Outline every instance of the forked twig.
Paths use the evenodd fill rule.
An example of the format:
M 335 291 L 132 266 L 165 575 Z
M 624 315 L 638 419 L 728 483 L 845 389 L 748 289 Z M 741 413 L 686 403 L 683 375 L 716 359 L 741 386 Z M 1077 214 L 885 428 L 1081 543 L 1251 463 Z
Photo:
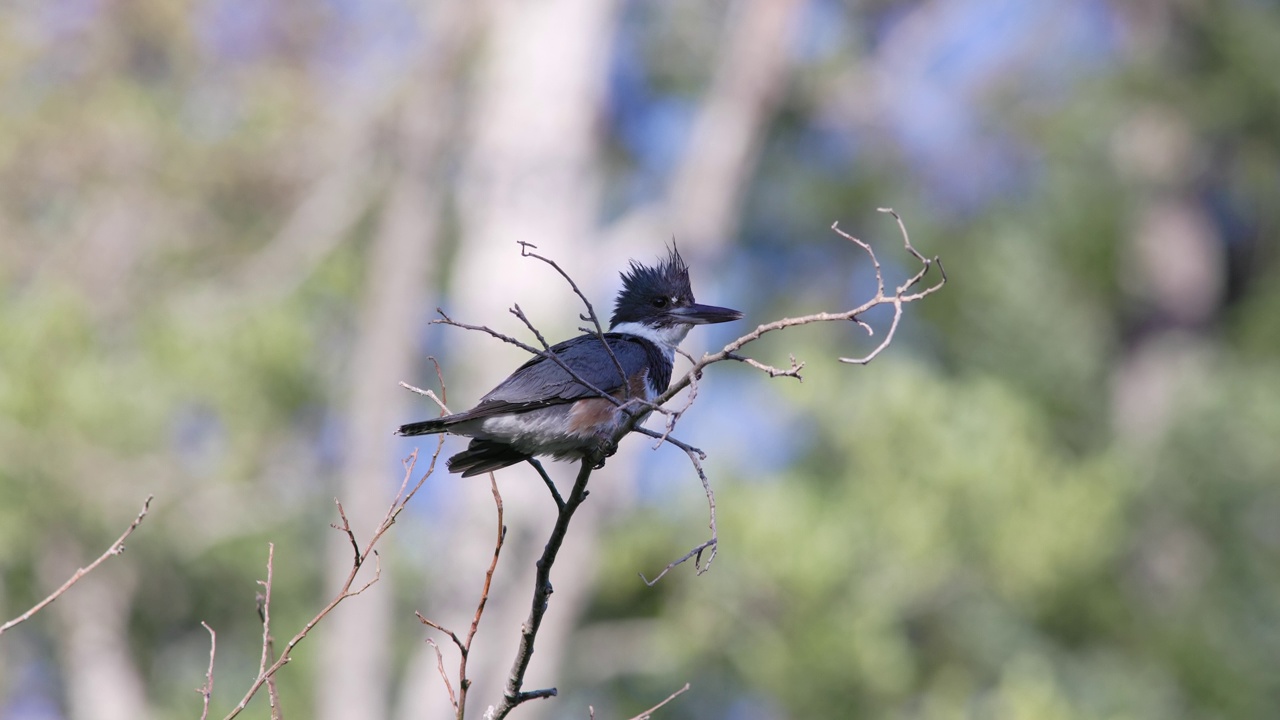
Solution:
M 404 461 L 405 473 L 403 481 L 384 518 L 362 550 L 355 539 L 340 502 L 335 500 L 342 523 L 332 527 L 345 533 L 352 542 L 354 557 L 350 572 L 337 592 L 321 610 L 306 623 L 304 627 L 289 640 L 276 660 L 260 671 L 238 704 L 223 720 L 230 720 L 240 714 L 264 684 L 268 683 L 281 668 L 292 660 L 292 651 L 329 613 L 346 599 L 361 594 L 379 580 L 381 571 L 376 545 L 394 523 L 407 504 L 434 472 L 443 444 L 443 435 L 438 441 L 428 468 L 411 489 L 408 484 L 414 472 L 418 455 L 416 450 Z M 358 574 L 371 554 L 375 560 L 374 576 L 358 589 L 352 589 Z M 269 652 L 270 637 L 264 628 L 264 656 Z M 268 566 L 268 578 L 273 571 Z
M 858 317 L 878 305 L 891 304 L 896 309 L 889 330 L 876 348 L 863 358 L 839 358 L 840 362 L 866 364 L 882 352 L 892 341 L 901 317 L 903 304 L 924 298 L 940 289 L 947 281 L 945 269 L 939 257 L 927 259 L 914 248 L 900 216 L 890 208 L 880 208 L 880 212 L 891 214 L 897 220 L 904 246 L 912 256 L 922 263 L 922 267 L 892 294 L 886 294 L 880 262 L 870 245 L 840 230 L 837 223 L 832 225 L 833 231 L 857 245 L 869 255 L 875 270 L 877 285 L 875 295 L 858 307 L 838 313 L 823 312 L 797 317 L 789 317 L 761 325 L 728 344 L 720 352 L 704 354 L 681 378 L 674 381 L 666 391 L 652 401 L 659 405 L 665 403 L 686 387 L 696 388 L 697 379 L 708 365 L 727 360 L 734 360 L 746 363 L 768 373 L 771 377 L 786 376 L 802 380 L 800 371 L 805 365 L 791 356 L 791 369 L 784 370 L 751 360 L 737 351 L 768 333 L 792 327 L 820 322 L 853 321 L 872 334 L 872 328 Z M 711 537 L 669 565 L 650 582 L 655 582 L 677 565 L 694 558 L 700 574 L 706 570 L 714 559 L 717 539 L 714 510 L 714 497 L 700 462 L 703 456 L 696 456 L 685 447 L 681 447 L 689 457 L 708 495 L 710 510 Z M 941 275 L 939 282 L 918 292 L 907 294 L 922 281 L 931 267 L 936 264 Z M 705 564 L 699 564 L 703 552 L 710 547 L 711 553 Z M 661 440 L 671 443 L 670 427 Z M 632 418 L 631 429 L 636 426 Z
M 832 224 L 832 229 L 843 237 L 859 245 L 870 255 L 874 266 L 877 282 L 876 304 L 892 303 L 894 307 L 894 315 L 889 329 L 881 343 L 868 354 L 860 358 L 839 358 L 840 362 L 852 364 L 867 364 L 884 350 L 891 342 L 901 319 L 903 304 L 924 298 L 941 288 L 946 282 L 947 278 L 945 269 L 939 257 L 928 259 L 918 252 L 911 243 L 908 232 L 900 215 L 890 208 L 878 208 L 879 212 L 888 213 L 894 217 L 899 227 L 906 250 L 921 263 L 922 268 L 902 285 L 898 286 L 892 296 L 885 297 L 880 263 L 869 245 L 839 229 L 838 224 Z M 930 268 L 936 262 L 942 279 L 936 284 L 922 291 L 909 295 L 905 293 L 922 281 Z M 869 333 L 871 328 L 863 323 Z
M 696 574 L 701 575 L 709 569 L 718 551 L 718 532 L 716 518 L 716 505 L 714 491 L 706 475 L 701 462 L 707 455 L 699 449 L 668 437 L 664 439 L 683 449 L 698 475 L 708 502 L 710 538 L 694 547 L 683 556 L 669 563 L 651 581 L 642 573 L 638 573 L 644 583 L 651 587 L 673 569 L 692 558 L 695 564 Z M 704 564 L 702 560 L 702 555 L 706 550 L 710 551 Z M 643 428 L 636 429 L 645 434 L 654 434 Z
M 587 314 L 579 318 L 592 323 L 594 330 L 594 335 L 598 338 L 617 370 L 620 383 L 624 390 L 624 397 L 628 400 L 630 391 L 626 373 L 616 355 L 604 336 L 604 331 L 598 316 L 592 304 L 568 273 L 561 268 L 558 263 L 537 253 L 529 252 L 530 248 L 536 249 L 535 245 L 519 240 L 522 256 L 535 258 L 549 265 L 567 282 L 586 308 Z M 530 330 L 535 329 L 529 324 Z
M 447 635 L 458 649 L 460 654 L 458 690 L 456 694 L 445 670 L 443 656 L 437 644 L 430 637 L 426 641 L 436 651 L 439 673 L 446 686 L 457 720 L 464 720 L 467 696 L 471 683 L 467 676 L 467 668 L 471 645 L 478 631 L 480 621 L 487 603 L 493 577 L 505 539 L 507 529 L 504 523 L 504 511 L 502 499 L 492 471 L 489 475 L 497 513 L 497 536 L 492 559 L 485 576 L 480 596 L 466 639 L 461 639 L 456 633 L 416 612 L 414 613 L 422 623 Z

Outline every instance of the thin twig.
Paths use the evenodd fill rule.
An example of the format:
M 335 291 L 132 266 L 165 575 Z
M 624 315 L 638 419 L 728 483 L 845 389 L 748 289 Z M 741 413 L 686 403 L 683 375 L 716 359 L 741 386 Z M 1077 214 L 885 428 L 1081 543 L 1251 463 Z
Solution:
M 268 542 L 267 579 L 258 583 L 264 586 L 264 592 L 258 595 L 258 613 L 263 626 L 263 636 L 259 671 L 259 675 L 263 674 L 270 663 L 275 662 L 273 639 L 270 633 L 270 610 L 273 584 L 274 544 Z M 274 674 L 267 678 L 268 694 L 272 720 L 281 720 L 282 714 Z
M 661 440 L 663 442 L 673 445 L 687 453 L 696 453 L 700 459 L 706 460 L 707 454 L 703 450 L 679 440 L 666 433 L 661 433 L 642 426 L 633 429 L 633 432 Z
M 466 647 L 461 638 L 453 631 L 427 618 L 417 611 L 415 611 L 415 616 L 417 616 L 420 622 L 441 632 L 448 636 L 459 650 L 464 650 Z
M 733 353 L 728 353 L 725 358 L 744 363 L 767 374 L 771 377 L 793 377 L 802 383 L 803 379 L 800 373 L 806 363 L 797 361 L 794 354 L 790 354 L 790 368 L 783 369 L 760 362 L 752 358 Z
M 493 472 L 489 473 L 491 489 L 495 502 L 497 514 L 497 534 L 494 551 L 491 563 L 486 572 L 483 586 L 480 597 L 466 640 L 459 671 L 459 695 L 458 720 L 463 720 L 467 695 L 471 682 L 466 675 L 470 648 L 477 632 L 481 618 L 487 603 L 493 577 L 505 539 L 507 529 L 504 523 L 503 503 Z
M 429 389 L 422 389 L 405 382 L 401 381 L 397 384 L 402 387 L 420 395 L 426 396 L 434 402 L 447 414 L 448 410 L 443 400 L 437 396 L 435 392 Z
M 821 322 L 852 321 L 872 333 L 871 327 L 860 319 L 860 315 L 879 305 L 892 304 L 895 309 L 894 319 L 885 337 L 873 351 L 863 358 L 839 358 L 840 362 L 865 364 L 875 358 L 892 340 L 901 317 L 903 304 L 924 298 L 940 289 L 947 281 L 945 269 L 939 257 L 927 259 L 914 248 L 900 216 L 891 209 L 881 207 L 880 212 L 891 214 L 897 220 L 905 249 L 923 266 L 891 295 L 886 294 L 882 271 L 878 258 L 870 245 L 844 232 L 834 222 L 832 229 L 864 250 L 871 259 L 876 275 L 876 291 L 872 298 L 855 308 L 839 313 L 822 312 L 799 317 L 789 317 L 761 325 L 730 343 L 718 352 L 705 354 L 680 378 L 671 383 L 667 390 L 652 400 L 652 404 L 663 405 L 688 386 L 696 389 L 696 380 L 707 366 L 726 360 L 745 362 L 774 376 L 793 376 L 799 379 L 804 363 L 791 359 L 792 370 L 783 370 L 752 361 L 738 353 L 741 348 L 768 333 L 796 326 Z M 700 574 L 708 568 L 716 553 L 716 534 L 713 493 L 698 458 L 686 448 L 682 448 L 690 458 L 707 493 L 710 510 L 711 538 L 690 550 L 686 555 L 670 564 L 648 584 L 655 582 L 677 565 L 693 558 Z M 920 283 L 934 263 L 939 269 L 942 278 L 938 283 L 913 294 L 906 293 Z M 637 420 L 633 416 L 624 425 L 624 432 L 636 429 Z M 708 549 L 712 552 L 705 563 L 701 563 L 702 553 Z M 670 427 L 660 440 L 669 442 Z
M 630 720 L 649 720 L 654 712 L 669 703 L 677 697 L 690 689 L 690 683 L 686 682 L 684 686 L 656 705 L 629 719 Z
M 427 638 L 426 641 L 434 650 L 437 657 L 437 669 L 446 687 L 452 707 L 453 707 L 458 718 L 462 717 L 458 701 L 444 665 L 444 661 L 443 656 L 436 642 L 432 638 Z M 415 612 L 422 621 L 434 627 L 438 627 L 428 621 L 422 616 Z
M 446 686 L 458 720 L 464 719 L 467 695 L 471 682 L 467 676 L 467 667 L 471 645 L 477 632 L 489 596 L 492 580 L 506 536 L 503 502 L 492 471 L 489 475 L 497 513 L 497 535 L 492 560 L 486 573 L 479 600 L 465 641 L 452 631 L 416 612 L 415 614 L 421 622 L 449 636 L 460 652 L 459 685 L 456 695 L 443 666 L 443 658 L 441 652 L 435 642 L 429 638 L 425 640 L 435 649 L 438 659 L 439 672 Z
M 86 575 L 94 570 L 109 557 L 120 554 L 125 550 L 124 542 L 141 523 L 147 514 L 154 495 L 149 495 L 144 502 L 141 510 L 129 526 L 106 551 L 90 564 L 78 570 L 60 587 L 24 613 L 0 625 L 0 636 L 6 631 L 26 621 L 63 595 L 66 591 Z
M 268 543 L 267 573 L 265 581 L 258 581 L 264 588 L 264 593 L 259 596 L 259 612 L 262 625 L 262 645 L 260 657 L 259 676 L 264 675 L 267 667 L 269 654 L 268 647 L 270 636 L 270 607 L 273 582 L 274 543 Z
M 202 696 L 202 712 L 199 720 L 207 720 L 214 683 L 214 664 L 216 653 L 216 632 L 206 623 L 202 620 L 201 624 L 208 632 L 210 636 L 210 648 L 208 668 L 206 674 L 206 683 L 201 687 L 196 689 Z
M 558 511 L 563 511 L 564 507 L 564 501 L 558 490 L 558 489 L 541 463 L 537 458 L 531 457 L 526 460 L 538 473 L 547 487 L 556 503 Z
M 630 389 L 626 373 L 616 355 L 604 336 L 604 331 L 598 316 L 589 300 L 570 276 L 554 261 L 536 253 L 529 252 L 530 248 L 537 249 L 534 244 L 523 241 L 517 241 L 521 248 L 522 256 L 535 258 L 549 265 L 569 284 L 573 291 L 580 299 L 586 308 L 588 314 L 580 317 L 584 320 L 591 322 L 594 328 L 594 335 L 600 340 L 616 369 L 625 397 L 629 399 Z
M 863 248 L 871 255 L 875 268 L 878 286 L 877 299 L 894 305 L 894 315 L 887 333 L 878 346 L 865 356 L 858 358 L 839 357 L 839 361 L 843 363 L 865 365 L 881 353 L 891 342 L 901 319 L 904 303 L 921 299 L 938 290 L 946 283 L 947 279 L 945 268 L 938 257 L 928 259 L 918 252 L 911 243 L 908 232 L 900 215 L 890 208 L 878 208 L 879 211 L 893 216 L 898 224 L 906 250 L 922 264 L 921 269 L 903 284 L 897 287 L 893 296 L 885 298 L 880 266 L 871 248 L 865 243 L 845 233 L 834 223 L 832 229 L 843 237 L 856 243 Z M 907 291 L 916 286 L 925 276 L 933 264 L 937 264 L 942 278 L 938 283 L 914 294 L 908 295 Z
M 641 580 L 651 587 L 675 567 L 693 558 L 696 570 L 696 574 L 700 575 L 709 570 L 718 552 L 718 532 L 716 518 L 716 505 L 714 492 L 702 466 L 701 461 L 706 456 L 703 452 L 686 444 L 683 448 L 698 475 L 708 502 L 710 538 L 692 549 L 682 557 L 671 562 L 657 575 L 651 580 L 640 573 Z M 706 550 L 710 551 L 704 564 L 702 560 L 702 555 Z
M 531 354 L 551 360 L 569 374 L 572 379 L 592 392 L 595 396 L 603 398 L 620 407 L 626 402 L 604 391 L 580 375 L 552 350 L 550 345 L 524 314 L 517 304 L 510 311 L 526 325 L 538 338 L 544 349 L 539 350 L 521 341 L 485 326 L 472 325 L 453 320 L 439 307 L 436 312 L 442 317 L 431 322 L 437 324 L 444 324 L 463 329 L 482 332 L 502 341 L 520 348 Z M 628 402 L 635 402 L 639 399 L 633 398 Z M 635 415 L 628 410 L 628 414 Z
M 360 550 L 359 544 L 351 528 L 341 501 L 335 497 L 335 503 L 342 522 L 341 526 L 331 523 L 329 527 L 342 531 L 347 537 L 352 547 L 354 555 L 353 566 L 357 569 L 361 566 L 364 560 Z
M 271 720 L 283 720 L 283 712 L 276 680 L 276 676 L 273 674 L 268 676 L 266 686 L 267 684 L 269 702 L 270 708 Z M 268 650 L 269 656 L 273 663 L 275 658 L 272 638 L 268 638 Z
M 911 245 L 900 217 L 890 209 L 885 208 L 880 211 L 895 215 L 902 230 L 904 245 L 910 254 L 922 263 L 922 269 L 914 275 L 893 295 L 886 295 L 878 259 L 870 245 L 840 230 L 836 222 L 831 228 L 840 235 L 856 244 L 868 254 L 877 272 L 877 290 L 873 297 L 855 308 L 840 312 L 820 312 L 798 317 L 789 317 L 761 325 L 726 345 L 718 352 L 704 354 L 684 376 L 673 381 L 666 391 L 654 399 L 652 403 L 660 405 L 668 401 L 692 382 L 695 377 L 709 365 L 729 359 L 737 359 L 738 351 L 743 347 L 769 333 L 797 326 L 822 322 L 856 322 L 866 330 L 870 327 L 858 318 L 871 309 L 881 305 L 907 303 L 921 299 L 935 292 L 945 285 L 947 278 L 942 262 L 938 257 L 927 259 Z M 914 294 L 905 294 L 923 279 L 929 268 L 936 264 L 941 274 L 941 280 L 936 284 Z M 881 349 L 888 344 L 883 340 Z
M 292 652 L 329 613 L 346 599 L 362 593 L 380 579 L 380 559 L 375 547 L 382 537 L 394 524 L 399 515 L 433 473 L 443 445 L 443 435 L 437 443 L 428 468 L 419 478 L 414 486 L 406 492 L 408 482 L 414 471 L 418 455 L 416 449 L 405 461 L 405 478 L 397 495 L 380 524 L 362 550 L 356 545 L 351 570 L 338 591 L 329 601 L 284 647 L 279 657 L 256 677 L 238 704 L 223 720 L 230 720 L 240 714 L 256 694 L 281 668 L 292 660 Z M 357 575 L 371 553 L 375 557 L 375 576 L 357 590 L 352 589 Z M 340 502 L 335 501 L 344 525 L 333 527 L 347 534 L 354 544 L 354 536 L 347 522 Z
M 574 380 L 593 392 L 597 396 L 608 399 L 616 405 L 622 407 L 630 397 L 626 375 L 608 343 L 607 339 L 602 335 L 598 336 L 607 352 L 612 358 L 620 373 L 619 383 L 623 390 L 625 399 L 619 398 L 603 390 L 584 378 L 566 363 L 554 352 L 552 347 L 541 333 L 528 318 L 517 303 L 509 311 L 523 323 L 535 336 L 544 349 L 541 355 L 554 361 L 571 376 Z

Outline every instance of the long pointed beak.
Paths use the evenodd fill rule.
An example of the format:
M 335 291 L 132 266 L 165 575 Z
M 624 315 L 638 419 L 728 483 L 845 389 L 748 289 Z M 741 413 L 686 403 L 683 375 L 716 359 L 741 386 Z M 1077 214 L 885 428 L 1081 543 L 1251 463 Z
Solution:
M 708 305 L 694 304 L 689 306 L 672 309 L 669 313 L 680 321 L 691 324 L 713 324 L 736 320 L 743 317 L 743 312 L 727 308 Z

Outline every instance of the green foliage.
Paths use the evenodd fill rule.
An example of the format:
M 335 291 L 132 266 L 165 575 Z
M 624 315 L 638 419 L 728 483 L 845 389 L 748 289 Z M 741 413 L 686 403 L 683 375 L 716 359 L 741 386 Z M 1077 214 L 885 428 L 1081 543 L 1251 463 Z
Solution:
M 976 697 L 1000 717 L 1094 717 L 1096 707 L 1129 702 L 1102 676 L 1075 687 L 1068 675 L 1098 649 L 1078 646 L 1080 632 L 1058 616 L 1081 610 L 1061 604 L 1082 585 L 1103 585 L 1125 535 L 1125 509 L 1137 488 L 1132 472 L 1110 451 L 1082 457 L 1063 453 L 1034 406 L 997 380 L 944 381 L 924 369 L 901 363 L 874 366 L 863 373 L 816 363 L 799 400 L 820 433 L 811 460 L 784 478 L 761 484 L 720 487 L 722 554 L 712 572 L 696 580 L 676 576 L 664 596 L 663 651 L 684 659 L 672 677 L 709 665 L 723 665 L 743 688 L 766 689 L 798 717 L 826 716 L 837 706 L 867 717 L 893 717 L 911 707 L 934 708 L 924 714 L 941 718 Z M 635 535 L 655 532 L 650 518 L 619 537 L 619 546 L 629 546 Z M 858 398 L 854 403 L 831 404 L 832 396 Z

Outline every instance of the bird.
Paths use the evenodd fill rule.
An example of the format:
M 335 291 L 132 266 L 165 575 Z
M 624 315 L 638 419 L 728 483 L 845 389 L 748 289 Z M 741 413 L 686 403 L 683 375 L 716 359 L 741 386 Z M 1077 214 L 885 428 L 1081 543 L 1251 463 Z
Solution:
M 524 363 L 467 411 L 400 426 L 396 435 L 407 436 L 447 433 L 472 438 L 467 448 L 448 459 L 449 472 L 468 477 L 491 472 L 541 456 L 559 460 L 591 460 L 599 466 L 615 450 L 630 413 L 647 417 L 653 400 L 670 386 L 676 348 L 694 325 L 721 323 L 742 318 L 740 310 L 695 303 L 687 266 L 673 244 L 666 258 L 649 267 L 632 260 L 624 273 L 607 332 L 583 334 L 550 347 L 558 362 L 544 353 Z M 581 380 L 614 398 L 604 398 Z

